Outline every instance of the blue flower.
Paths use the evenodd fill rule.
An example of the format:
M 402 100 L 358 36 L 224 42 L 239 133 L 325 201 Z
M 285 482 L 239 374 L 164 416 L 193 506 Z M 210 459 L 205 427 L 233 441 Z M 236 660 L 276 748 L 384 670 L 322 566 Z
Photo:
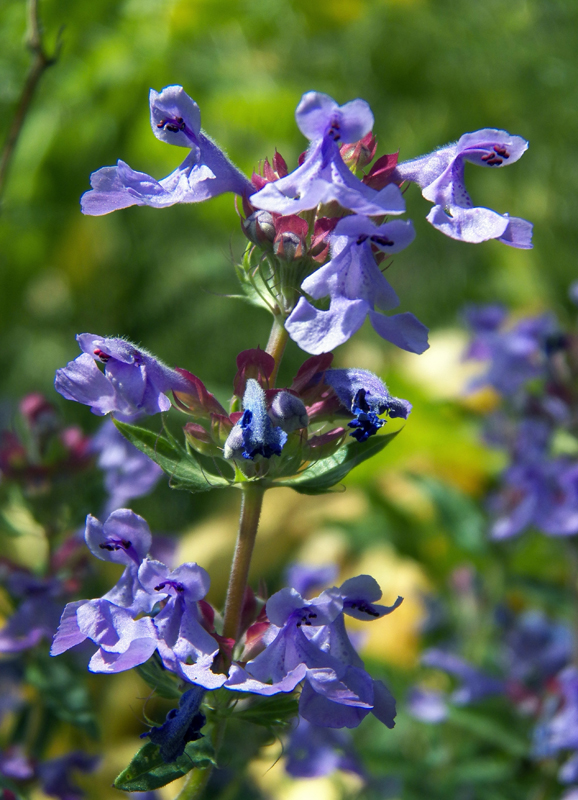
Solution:
M 179 700 L 179 709 L 171 709 L 166 716 L 166 721 L 160 726 L 153 726 L 149 732 L 141 734 L 141 738 L 149 737 L 152 742 L 160 747 L 160 755 L 167 764 L 173 762 L 183 754 L 187 743 L 202 738 L 201 728 L 206 724 L 206 716 L 199 710 L 205 691 L 202 687 L 195 686 L 182 694 Z
M 224 447 L 224 457 L 232 459 L 241 457 L 252 460 L 259 455 L 269 459 L 274 455 L 280 455 L 287 438 L 287 433 L 280 427 L 273 424 L 267 412 L 265 392 L 254 378 L 248 378 L 243 398 L 244 413 L 241 418 L 232 429 Z
M 213 673 L 211 666 L 219 645 L 201 624 L 197 603 L 206 595 L 210 582 L 208 573 L 196 564 L 186 562 L 173 571 L 160 562 L 152 560 L 146 555 L 151 545 L 151 535 L 146 521 L 128 509 L 120 509 L 112 513 L 103 525 L 95 517 L 88 516 L 85 538 L 90 551 L 100 559 L 125 564 L 125 569 L 118 583 L 101 598 L 71 602 L 65 607 L 51 650 L 51 655 L 57 655 L 90 638 L 99 647 L 88 665 L 92 672 L 114 673 L 132 668 L 147 661 L 157 649 L 166 668 L 178 673 L 182 678 L 210 689 L 217 688 L 224 683 L 227 676 Z
M 408 401 L 391 396 L 385 384 L 375 375 L 369 371 L 356 369 L 330 369 L 325 372 L 324 381 L 332 387 L 345 409 L 355 417 L 348 425 L 353 431 L 350 435 L 359 441 L 363 442 L 385 424 L 385 420 L 380 419 L 380 415 L 386 414 L 391 418 L 398 418 L 407 419 L 412 407 Z
M 159 182 L 147 174 L 134 171 L 124 161 L 118 161 L 116 166 L 102 168 L 91 175 L 92 190 L 84 194 L 81 200 L 82 212 L 88 215 L 101 215 L 134 205 L 145 205 L 160 208 L 179 203 L 201 202 L 226 192 L 247 195 L 253 191 L 252 184 L 229 160 L 225 154 L 200 128 L 200 111 L 197 105 L 186 93 L 180 85 L 167 86 L 159 93 L 151 89 L 150 94 L 151 125 L 154 135 L 163 142 L 191 149 L 180 167 Z

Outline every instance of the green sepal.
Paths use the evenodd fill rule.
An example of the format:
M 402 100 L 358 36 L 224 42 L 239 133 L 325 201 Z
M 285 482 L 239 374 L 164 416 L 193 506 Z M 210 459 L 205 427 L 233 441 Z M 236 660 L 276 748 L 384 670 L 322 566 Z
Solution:
M 263 274 L 264 268 L 270 273 L 270 268 L 266 257 L 257 246 L 250 244 L 245 251 L 241 265 L 234 265 L 243 295 L 237 297 L 246 301 L 255 306 L 271 312 L 275 302 Z
M 233 717 L 248 722 L 259 725 L 268 729 L 288 726 L 298 716 L 298 698 L 291 694 L 279 694 L 272 697 L 262 698 L 253 700 L 249 706 L 233 712 Z
M 175 675 L 171 672 L 165 669 L 157 653 L 156 653 L 146 662 L 136 667 L 136 671 L 145 682 L 161 697 L 168 699 L 180 699 L 182 693 L 178 687 L 179 682 Z
M 170 478 L 170 484 L 172 488 L 184 490 L 195 493 L 208 491 L 212 489 L 228 487 L 231 483 L 222 476 L 208 471 L 202 467 L 197 458 L 183 447 L 166 431 L 167 437 L 140 427 L 114 420 L 116 427 L 133 445 L 161 467 Z
M 209 737 L 204 737 L 197 741 L 188 743 L 183 754 L 175 762 L 165 763 L 162 759 L 159 746 L 149 742 L 138 751 L 129 764 L 118 776 L 114 782 L 114 788 L 129 792 L 148 791 L 162 787 L 182 777 L 194 768 L 205 768 L 211 765 L 216 765 L 216 758 L 214 749 Z
M 300 493 L 314 495 L 329 492 L 354 469 L 357 465 L 379 453 L 396 437 L 399 431 L 385 435 L 376 436 L 363 443 L 353 442 L 342 447 L 332 456 L 313 462 L 299 475 L 293 478 L 272 482 L 271 487 L 289 487 Z

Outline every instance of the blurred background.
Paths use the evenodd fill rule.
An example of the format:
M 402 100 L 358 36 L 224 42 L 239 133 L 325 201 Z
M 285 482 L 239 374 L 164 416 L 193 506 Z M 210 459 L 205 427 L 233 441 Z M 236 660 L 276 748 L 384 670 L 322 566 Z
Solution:
M 413 158 L 481 127 L 503 128 L 531 141 L 525 157 L 506 171 L 466 167 L 467 186 L 475 202 L 534 222 L 534 250 L 515 250 L 494 241 L 475 246 L 449 240 L 425 221 L 430 205 L 412 185 L 405 198 L 418 235 L 412 247 L 398 256 L 387 275 L 402 300 L 401 310 L 414 312 L 432 331 L 430 351 L 422 356 L 401 354 L 366 327 L 336 354 L 338 365 L 370 368 L 385 378 L 393 395 L 409 398 L 415 408 L 405 430 L 387 450 L 352 473 L 346 493 L 319 499 L 279 492 L 269 498 L 253 573 L 278 589 L 288 559 L 338 563 L 344 576 L 371 570 L 384 589 L 386 602 L 403 593 L 408 601 L 366 643 L 365 656 L 395 682 L 416 668 L 425 609 L 424 593 L 446 585 L 452 570 L 465 564 L 486 571 L 494 597 L 503 597 L 507 564 L 513 593 L 532 581 L 565 582 L 558 542 L 531 535 L 510 545 L 488 545 L 478 501 L 503 463 L 503 456 L 481 447 L 476 413 L 492 405 L 492 398 L 462 396 L 468 369 L 459 361 L 465 338 L 459 313 L 466 302 L 503 302 L 519 313 L 553 308 L 564 324 L 574 316 L 566 291 L 576 276 L 578 152 L 578 5 L 572 0 L 317 0 L 93 0 L 42 0 L 40 7 L 48 51 L 64 26 L 62 55 L 40 83 L 13 160 L 0 213 L 0 411 L 7 426 L 20 396 L 38 390 L 59 407 L 64 418 L 92 432 L 99 423 L 86 407 L 63 401 L 52 388 L 55 369 L 78 355 L 76 332 L 124 337 L 141 344 L 168 363 L 190 369 L 224 400 L 230 395 L 238 351 L 267 343 L 268 315 L 226 295 L 238 293 L 233 265 L 245 248 L 232 196 L 162 210 L 134 207 L 98 219 L 81 215 L 78 198 L 89 188 L 90 173 L 121 158 L 132 167 L 161 179 L 179 164 L 185 152 L 157 141 L 149 128 L 148 90 L 178 82 L 200 105 L 203 127 L 247 175 L 278 148 L 292 169 L 307 143 L 295 125 L 294 110 L 302 94 L 312 89 L 328 93 L 340 103 L 362 96 L 373 108 L 379 153 L 400 151 L 400 160 Z M 237 498 L 233 492 L 190 497 L 163 486 L 132 504 L 157 531 L 183 533 L 181 557 L 198 561 L 213 577 L 212 601 L 222 599 L 236 522 Z M 25 46 L 25 0 L 0 0 L 0 141 L 5 138 L 31 60 Z M 138 712 L 111 713 L 118 705 L 139 707 L 137 678 L 123 676 L 116 682 L 97 676 L 92 691 L 107 693 L 103 731 L 116 744 L 93 798 L 119 795 L 106 787 L 137 746 Z M 396 767 L 404 757 L 410 771 L 416 747 L 430 748 L 401 718 L 399 732 L 378 734 Z M 298 790 L 264 777 L 268 763 L 254 773 L 263 790 L 286 799 Z M 280 379 L 289 382 L 304 356 L 290 343 Z M 430 769 L 443 773 L 431 795 L 448 791 L 442 756 Z M 356 789 L 347 785 L 323 789 L 331 799 Z M 543 607 L 555 600 L 535 590 Z M 384 749 L 377 751 L 376 764 L 384 770 Z

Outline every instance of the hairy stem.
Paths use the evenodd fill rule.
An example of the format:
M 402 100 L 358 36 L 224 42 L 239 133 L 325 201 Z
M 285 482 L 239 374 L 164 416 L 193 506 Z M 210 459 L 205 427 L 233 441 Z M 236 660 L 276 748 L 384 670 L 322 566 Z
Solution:
M 275 360 L 275 366 L 272 374 L 270 378 L 270 388 L 274 387 L 276 382 L 278 371 L 288 339 L 288 334 L 284 326 L 284 318 L 280 315 L 274 317 L 274 320 L 266 350 Z
M 60 35 L 54 51 L 49 57 L 44 48 L 39 17 L 39 0 L 28 0 L 28 14 L 29 18 L 27 40 L 27 45 L 33 55 L 33 60 L 28 72 L 25 82 L 0 158 L 0 199 L 2 198 L 11 162 L 27 115 L 40 80 L 45 70 L 54 64 L 58 59 L 61 47 Z
M 256 483 L 248 482 L 242 485 L 242 498 L 239 528 L 230 576 L 226 600 L 223 631 L 224 637 L 237 641 L 240 625 L 243 604 L 252 554 L 257 532 L 262 505 L 264 489 Z

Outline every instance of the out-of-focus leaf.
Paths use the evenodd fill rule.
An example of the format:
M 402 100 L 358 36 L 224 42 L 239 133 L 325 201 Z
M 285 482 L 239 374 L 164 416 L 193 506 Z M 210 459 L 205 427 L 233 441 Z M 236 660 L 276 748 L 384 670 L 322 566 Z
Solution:
M 38 690 L 44 704 L 57 718 L 84 730 L 92 738 L 98 738 L 98 728 L 94 713 L 91 707 L 89 693 L 81 677 L 73 672 L 64 660 L 51 659 L 46 655 L 28 666 L 26 673 L 26 680 Z
M 0 775 L 0 789 L 5 790 L 6 788 L 7 792 L 2 794 L 2 800 L 5 798 L 12 800 L 26 800 L 25 796 L 21 794 L 17 786 L 9 779 L 1 774 Z
M 478 711 L 468 708 L 459 708 L 452 706 L 449 711 L 449 721 L 472 734 L 479 739 L 486 741 L 514 756 L 523 757 L 528 755 L 529 743 L 508 727 Z
M 450 535 L 454 543 L 457 547 L 470 553 L 476 554 L 484 552 L 487 548 L 486 520 L 480 510 L 471 498 L 449 485 L 428 476 L 420 475 L 413 475 L 414 480 L 428 493 L 437 510 L 441 523 Z
M 328 492 L 342 480 L 359 464 L 380 452 L 394 439 L 398 431 L 387 435 L 374 437 L 368 441 L 363 443 L 354 442 L 341 448 L 332 456 L 315 462 L 308 466 L 298 477 L 280 481 L 276 481 L 271 485 L 289 487 L 300 493 L 314 495 Z
M 188 452 L 175 442 L 171 442 L 163 436 L 143 428 L 114 420 L 119 430 L 129 441 L 161 467 L 170 478 L 170 484 L 172 488 L 186 490 L 194 493 L 209 491 L 214 488 L 224 488 L 230 485 L 226 478 L 208 472 L 202 468 L 193 454 Z
M 167 764 L 162 760 L 159 747 L 151 742 L 144 745 L 133 758 L 129 765 L 119 774 L 114 783 L 115 788 L 127 791 L 149 791 L 166 785 L 183 776 L 194 768 L 205 768 L 212 764 L 216 764 L 214 749 L 208 736 L 197 741 L 188 743 L 185 748 L 185 752 L 176 761 Z
M 169 699 L 177 699 L 181 697 L 181 693 L 178 688 L 178 682 L 174 674 L 164 668 L 156 652 L 147 662 L 136 667 L 136 671 L 159 696 Z
M 12 487 L 6 504 L 0 511 L 0 533 L 4 535 L 14 537 L 27 536 L 44 537 L 44 528 L 35 520 L 22 495 L 17 487 Z

